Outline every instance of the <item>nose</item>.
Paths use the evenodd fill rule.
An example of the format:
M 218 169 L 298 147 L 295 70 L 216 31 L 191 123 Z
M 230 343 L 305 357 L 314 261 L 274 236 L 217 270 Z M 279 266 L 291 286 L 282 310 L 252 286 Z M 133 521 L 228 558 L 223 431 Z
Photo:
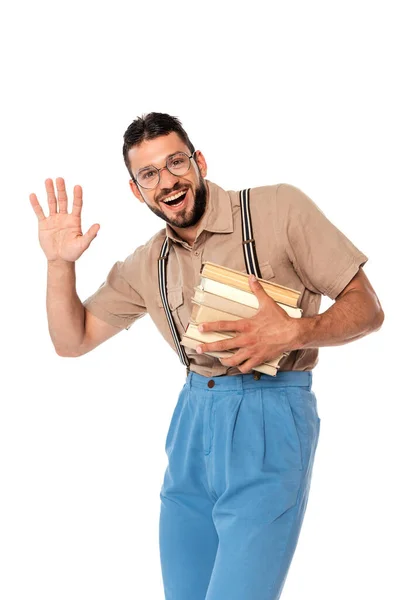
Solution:
M 170 173 L 166 166 L 161 169 L 159 173 L 160 179 L 159 184 L 160 188 L 172 188 L 175 184 L 179 177 Z

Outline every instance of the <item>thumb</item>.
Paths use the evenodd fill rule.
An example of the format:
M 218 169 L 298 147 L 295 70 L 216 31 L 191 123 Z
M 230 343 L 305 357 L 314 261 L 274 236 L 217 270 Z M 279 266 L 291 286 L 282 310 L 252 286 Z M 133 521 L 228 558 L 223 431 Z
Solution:
M 85 248 L 86 250 L 97 235 L 98 232 L 100 228 L 100 224 L 93 224 L 89 229 L 82 237 L 82 243 L 84 244 Z
M 266 302 L 266 297 L 267 299 L 268 295 L 265 291 L 262 286 L 254 275 L 250 275 L 249 278 L 249 282 L 250 288 L 252 291 L 256 296 L 259 302 L 260 306 Z

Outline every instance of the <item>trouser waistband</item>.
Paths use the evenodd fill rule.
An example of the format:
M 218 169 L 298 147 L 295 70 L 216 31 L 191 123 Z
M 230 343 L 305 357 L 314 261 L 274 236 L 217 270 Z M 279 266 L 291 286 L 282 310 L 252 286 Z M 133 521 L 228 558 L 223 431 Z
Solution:
M 253 373 L 207 377 L 191 371 L 187 375 L 186 383 L 191 387 L 209 389 L 213 391 L 238 391 L 249 388 L 262 387 L 302 386 L 311 391 L 312 381 L 312 370 L 308 371 L 278 371 L 275 377 L 263 374 L 259 378 L 255 379 Z

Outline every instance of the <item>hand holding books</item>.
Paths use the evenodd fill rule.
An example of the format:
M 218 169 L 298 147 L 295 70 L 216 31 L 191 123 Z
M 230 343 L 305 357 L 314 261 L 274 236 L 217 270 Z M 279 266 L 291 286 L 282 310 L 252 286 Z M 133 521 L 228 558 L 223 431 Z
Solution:
M 224 366 L 239 366 L 243 373 L 253 369 L 274 376 L 279 368 L 279 362 L 289 348 L 295 332 L 295 318 L 301 318 L 302 310 L 296 306 L 301 292 L 262 279 L 250 284 L 248 275 L 213 263 L 205 263 L 202 268 L 200 285 L 195 288 L 191 320 L 181 342 L 185 346 L 196 349 L 201 342 L 205 354 L 219 357 Z M 199 330 L 200 323 L 204 324 L 203 332 Z

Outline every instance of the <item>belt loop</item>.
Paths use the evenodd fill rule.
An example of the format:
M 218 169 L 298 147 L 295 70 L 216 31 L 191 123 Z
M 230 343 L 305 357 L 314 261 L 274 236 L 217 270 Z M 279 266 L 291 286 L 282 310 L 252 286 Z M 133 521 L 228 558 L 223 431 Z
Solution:
M 186 383 L 190 390 L 192 387 L 192 381 L 193 373 L 188 369 L 187 368 L 188 375 L 187 373 Z
M 246 375 L 242 373 L 241 375 L 234 376 L 234 380 L 235 378 L 237 383 L 237 388 L 240 393 L 243 393 L 245 388 L 244 383 L 244 379 Z

